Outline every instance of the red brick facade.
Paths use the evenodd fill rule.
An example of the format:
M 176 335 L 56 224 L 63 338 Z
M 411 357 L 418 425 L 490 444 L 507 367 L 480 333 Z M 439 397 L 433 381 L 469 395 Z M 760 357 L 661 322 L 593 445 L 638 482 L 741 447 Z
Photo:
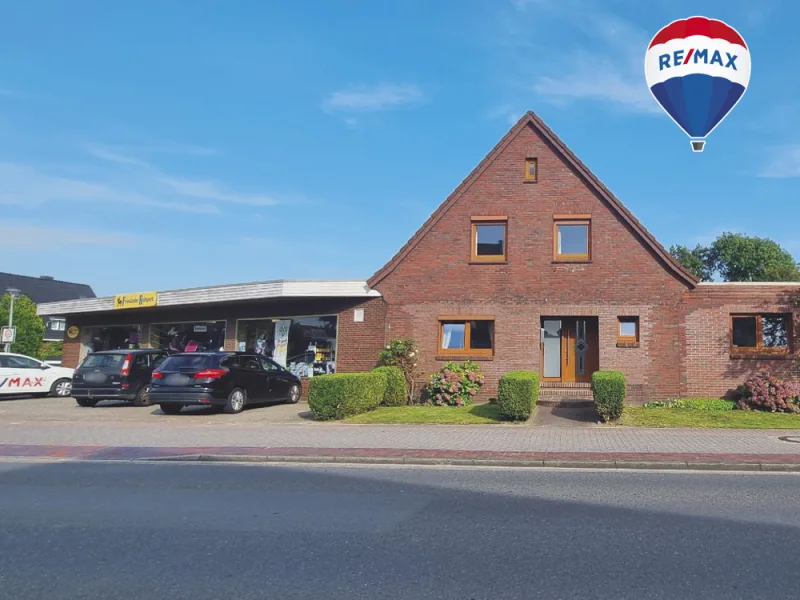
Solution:
M 631 401 L 702 394 L 721 395 L 759 365 L 754 361 L 729 360 L 727 312 L 761 306 L 772 301 L 774 294 L 765 288 L 748 288 L 737 304 L 725 296 L 710 293 L 667 255 L 663 248 L 534 114 L 522 119 L 392 260 L 368 282 L 383 295 L 386 305 L 386 337 L 411 336 L 420 344 L 423 371 L 428 374 L 442 367 L 449 358 L 439 351 L 439 316 L 466 315 L 495 318 L 494 355 L 474 358 L 488 378 L 482 397 L 494 396 L 499 376 L 512 369 L 541 370 L 540 317 L 596 315 L 599 325 L 599 368 L 621 370 L 627 374 Z M 583 264 L 567 264 L 554 261 L 554 215 L 591 215 L 591 259 Z M 471 220 L 477 216 L 507 216 L 507 260 L 501 264 L 471 264 Z M 616 341 L 619 316 L 639 316 L 640 336 L 638 347 L 619 347 Z M 538 181 L 524 179 L 525 160 L 538 158 Z M 796 374 L 795 361 L 782 361 L 781 372 Z

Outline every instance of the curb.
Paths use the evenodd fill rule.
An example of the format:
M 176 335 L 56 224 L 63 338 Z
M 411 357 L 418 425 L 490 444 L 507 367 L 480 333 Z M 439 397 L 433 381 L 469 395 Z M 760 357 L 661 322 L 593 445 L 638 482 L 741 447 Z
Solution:
M 291 456 L 207 454 L 192 454 L 186 455 L 134 458 L 130 462 L 207 462 L 279 464 L 293 463 L 300 464 L 403 465 L 499 467 L 514 468 L 594 469 L 640 470 L 732 471 L 747 472 L 800 472 L 800 463 L 722 462 L 662 461 L 604 460 L 525 460 L 399 457 L 305 456 Z

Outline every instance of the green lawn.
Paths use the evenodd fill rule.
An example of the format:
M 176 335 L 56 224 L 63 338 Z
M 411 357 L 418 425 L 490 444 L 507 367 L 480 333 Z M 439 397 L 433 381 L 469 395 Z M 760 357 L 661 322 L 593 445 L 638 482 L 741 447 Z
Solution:
M 717 428 L 746 429 L 800 429 L 800 415 L 737 410 L 719 411 L 688 409 L 678 409 L 631 407 L 625 407 L 618 424 L 626 426 L 647 427 Z
M 345 419 L 346 423 L 373 424 L 393 423 L 434 424 L 485 424 L 510 423 L 502 419 L 497 404 L 484 404 L 467 407 L 426 406 L 380 407 L 375 410 Z

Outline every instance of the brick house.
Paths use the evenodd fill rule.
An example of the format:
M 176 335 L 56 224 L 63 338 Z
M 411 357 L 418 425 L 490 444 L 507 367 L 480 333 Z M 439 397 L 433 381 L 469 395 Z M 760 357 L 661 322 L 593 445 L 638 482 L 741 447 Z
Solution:
M 420 344 L 424 371 L 433 372 L 449 360 L 474 359 L 488 376 L 483 396 L 493 396 L 499 376 L 513 368 L 539 371 L 545 394 L 550 387 L 560 395 L 582 395 L 596 369 L 619 369 L 627 375 L 630 401 L 686 395 L 722 396 L 733 390 L 747 375 L 766 368 L 785 376 L 798 376 L 798 363 L 793 358 L 792 295 L 797 287 L 792 284 L 704 284 L 675 260 L 623 205 L 537 116 L 529 112 L 519 121 L 420 228 L 407 244 L 367 282 L 385 300 L 387 337 L 411 336 Z
M 569 396 L 586 394 L 594 370 L 617 369 L 627 374 L 630 402 L 681 396 L 722 396 L 731 392 L 748 375 L 765 369 L 786 377 L 798 377 L 794 315 L 800 284 L 701 283 L 669 254 L 644 227 L 536 115 L 527 112 L 388 263 L 365 282 L 269 282 L 158 292 L 158 306 L 117 312 L 112 297 L 39 306 L 40 314 L 65 314 L 76 332 L 65 342 L 64 365 L 77 364 L 86 344 L 77 332 L 135 323 L 138 344 L 161 345 L 166 328 L 211 328 L 225 349 L 249 348 L 259 335 L 272 339 L 269 326 L 252 333 L 257 324 L 287 317 L 312 330 L 334 323 L 327 339 L 339 373 L 373 367 L 380 349 L 392 337 L 414 337 L 421 348 L 421 368 L 426 377 L 450 360 L 475 360 L 487 377 L 481 396 L 484 400 L 496 394 L 498 377 L 512 369 L 539 371 L 544 393 Z

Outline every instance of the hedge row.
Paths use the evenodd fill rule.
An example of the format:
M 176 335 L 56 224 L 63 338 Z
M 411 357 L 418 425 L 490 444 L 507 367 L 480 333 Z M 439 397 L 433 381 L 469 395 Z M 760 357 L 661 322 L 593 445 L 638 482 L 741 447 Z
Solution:
M 503 417 L 510 420 L 527 420 L 531 415 L 538 399 L 539 389 L 539 374 L 531 371 L 513 371 L 505 374 L 500 378 L 498 386 L 498 407 Z
M 365 373 L 347 373 L 323 375 L 310 378 L 308 384 L 308 402 L 315 419 L 320 420 L 340 419 L 372 410 L 378 407 L 383 400 L 387 385 L 387 376 L 383 373 L 367 372 Z
M 610 421 L 619 419 L 622 414 L 626 396 L 626 379 L 624 373 L 617 371 L 595 371 L 592 376 L 592 389 L 596 411 L 598 415 L 604 421 Z
M 379 367 L 370 372 L 344 373 L 316 376 L 308 380 L 308 398 L 309 406 L 316 420 L 343 419 L 347 417 L 373 410 L 382 404 L 388 406 L 401 406 L 407 404 L 407 395 L 405 379 L 402 370 L 396 367 Z

